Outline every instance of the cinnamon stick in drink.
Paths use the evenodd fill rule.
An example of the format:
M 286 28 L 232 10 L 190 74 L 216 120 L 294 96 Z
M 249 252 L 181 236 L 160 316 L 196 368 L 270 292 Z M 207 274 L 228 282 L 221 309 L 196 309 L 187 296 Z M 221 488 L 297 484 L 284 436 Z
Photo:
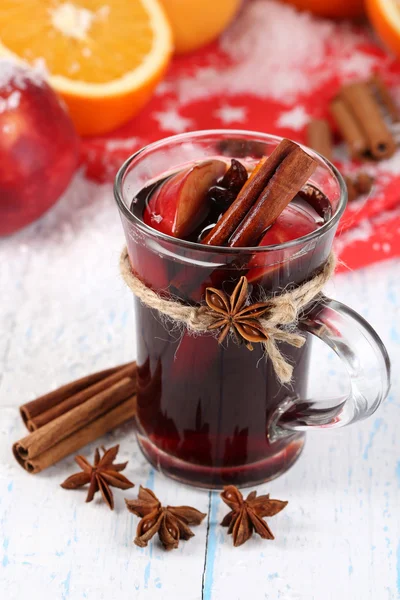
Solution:
M 239 193 L 236 199 L 222 216 L 216 225 L 202 241 L 203 244 L 221 246 L 226 244 L 231 236 L 254 204 L 272 176 L 282 161 L 297 145 L 289 140 L 284 139 L 266 160 L 262 159 Z
M 308 180 L 317 167 L 317 162 L 297 144 L 292 144 L 288 152 L 274 171 L 262 193 L 239 226 L 229 241 L 230 247 L 245 247 L 257 245 L 261 237 L 268 227 L 273 224 L 285 208 L 301 189 Z
M 13 445 L 13 453 L 19 464 L 28 472 L 34 474 L 38 473 L 59 461 L 70 454 L 75 452 L 87 444 L 94 441 L 103 435 L 121 425 L 135 416 L 136 412 L 136 395 L 133 395 L 95 420 L 79 429 L 66 438 L 61 440 L 51 447 L 31 459 L 23 458 L 17 450 L 18 443 Z
M 335 98 L 330 105 L 330 110 L 332 115 L 343 138 L 347 144 L 351 155 L 354 158 L 359 158 L 365 155 L 368 149 L 368 143 L 365 135 L 351 111 L 346 104 L 341 98 Z
M 342 98 L 352 113 L 356 121 L 363 132 L 367 141 L 368 150 L 374 158 L 379 159 L 387 158 L 393 155 L 397 146 L 388 127 L 384 121 L 381 111 L 367 83 L 353 83 L 343 87 L 340 94 Z
M 59 404 L 64 400 L 77 393 L 85 389 L 89 386 L 117 372 L 122 367 L 117 367 L 105 370 L 89 375 L 67 384 L 51 392 L 25 404 L 20 407 L 20 414 L 25 424 L 27 425 L 28 421 L 34 419 L 39 415 Z
M 312 119 L 307 126 L 307 145 L 330 161 L 333 162 L 333 146 L 331 130 L 328 121 L 325 119 Z
M 58 402 L 39 414 L 35 417 L 29 419 L 26 424 L 30 431 L 34 431 L 53 420 L 86 401 L 92 397 L 109 388 L 116 383 L 127 377 L 136 378 L 137 363 L 133 362 L 110 370 L 111 374 L 101 379 L 92 385 L 89 385 L 76 393 Z M 52 391 L 52 402 L 57 396 L 60 390 Z M 42 397 L 30 404 L 42 401 Z M 58 398 L 63 397 L 64 393 L 58 396 Z M 90 382 L 90 377 L 84 379 Z M 103 373 L 107 373 L 105 370 Z

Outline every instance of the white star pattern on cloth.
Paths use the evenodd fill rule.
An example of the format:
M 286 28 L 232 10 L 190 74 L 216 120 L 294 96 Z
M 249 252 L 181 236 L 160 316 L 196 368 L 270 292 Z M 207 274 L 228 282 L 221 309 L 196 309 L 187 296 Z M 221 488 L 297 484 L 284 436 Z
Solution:
M 123 150 L 128 150 L 135 147 L 144 146 L 140 138 L 132 136 L 128 138 L 122 139 L 112 139 L 105 141 L 105 145 L 108 151 Z
M 310 116 L 306 112 L 303 106 L 297 106 L 291 110 L 281 114 L 277 121 L 277 126 L 282 127 L 289 128 L 296 131 L 301 129 L 310 121 Z
M 168 93 L 173 91 L 174 89 L 174 83 L 170 81 L 161 81 L 157 86 L 155 90 L 155 94 L 158 96 L 161 96 Z
M 233 122 L 241 123 L 245 121 L 247 115 L 247 111 L 246 107 L 236 107 L 225 105 L 215 111 L 214 114 L 217 117 L 225 124 L 229 124 Z
M 177 133 L 181 133 L 191 128 L 193 123 L 192 119 L 187 118 L 180 115 L 176 109 L 171 109 L 161 112 L 156 112 L 153 114 L 154 118 L 158 121 L 159 125 L 162 130 Z

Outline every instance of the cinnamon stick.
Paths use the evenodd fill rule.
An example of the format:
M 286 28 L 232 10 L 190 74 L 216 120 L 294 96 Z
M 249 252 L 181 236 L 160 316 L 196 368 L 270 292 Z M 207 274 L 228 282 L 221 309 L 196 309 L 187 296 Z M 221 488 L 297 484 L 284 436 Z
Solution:
M 272 176 L 282 161 L 297 145 L 289 140 L 284 139 L 266 160 L 262 159 L 239 193 L 236 199 L 222 216 L 216 225 L 202 241 L 203 244 L 220 246 L 226 244 L 231 236 L 254 204 Z
M 13 452 L 16 459 L 21 466 L 29 473 L 36 474 L 59 461 L 68 455 L 75 452 L 84 446 L 124 423 L 135 416 L 136 410 L 136 395 L 133 395 L 98 418 L 60 441 L 34 458 L 28 459 L 22 458 L 17 449 L 18 442 L 13 445 Z
M 357 121 L 348 107 L 341 98 L 335 98 L 330 105 L 330 111 L 336 123 L 343 138 L 347 144 L 351 155 L 354 158 L 360 158 L 367 152 L 368 144 L 366 137 Z
M 328 121 L 325 119 L 312 119 L 307 126 L 307 145 L 330 161 L 333 162 L 333 146 L 331 130 Z
M 388 88 L 378 74 L 375 74 L 370 80 L 369 84 L 372 88 L 373 92 L 377 95 L 380 101 L 386 110 L 393 122 L 396 123 L 400 121 L 400 113 L 399 109 L 395 103 L 391 94 Z
M 107 389 L 99 393 L 88 400 L 40 428 L 22 439 L 14 445 L 14 454 L 24 461 L 30 461 L 47 451 L 75 432 L 87 426 L 125 400 L 136 392 L 136 379 L 126 377 Z
M 348 197 L 348 202 L 352 202 L 357 199 L 358 195 L 355 184 L 354 180 L 349 176 L 345 176 L 344 179 L 346 184 Z
M 368 149 L 373 157 L 377 159 L 387 158 L 393 155 L 396 149 L 396 145 L 392 135 L 384 120 L 378 105 L 367 83 L 353 83 L 343 87 L 340 94 L 342 98 L 347 105 L 364 134 L 367 141 Z
M 358 194 L 361 195 L 369 194 L 373 186 L 374 180 L 369 174 L 364 172 L 360 172 L 357 176 L 355 180 L 354 185 Z
M 302 188 L 317 167 L 317 162 L 296 144 L 292 144 L 272 174 L 263 192 L 235 232 L 228 244 L 232 247 L 240 247 L 256 245 L 267 228 L 272 225 L 284 209 Z
M 110 370 L 113 372 L 99 381 L 82 389 L 76 393 L 53 405 L 48 409 L 39 414 L 35 417 L 29 419 L 26 423 L 29 431 L 34 431 L 84 402 L 92 397 L 109 388 L 114 384 L 127 377 L 136 377 L 136 363 L 132 362 Z M 52 400 L 57 397 L 60 390 L 52 392 Z M 30 404 L 35 404 L 35 402 L 40 402 L 43 407 L 42 397 Z M 61 396 L 63 399 L 64 392 Z M 87 380 L 90 378 L 83 378 Z
M 110 369 L 104 370 L 84 377 L 80 379 L 67 384 L 53 391 L 25 404 L 20 407 L 20 414 L 25 424 L 27 425 L 28 421 L 34 419 L 39 415 L 50 409 L 69 397 L 77 393 L 91 385 L 113 374 L 123 367 L 116 367 Z

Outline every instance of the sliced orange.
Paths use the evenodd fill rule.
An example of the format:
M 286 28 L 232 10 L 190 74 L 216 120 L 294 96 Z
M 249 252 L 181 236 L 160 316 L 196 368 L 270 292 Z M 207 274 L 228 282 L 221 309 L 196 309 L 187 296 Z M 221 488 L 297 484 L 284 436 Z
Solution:
M 128 120 L 142 108 L 166 69 L 172 50 L 171 30 L 163 10 L 157 0 L 22 0 L 0 0 L 0 56 L 10 56 L 24 60 L 33 65 L 43 65 L 49 74 L 49 82 L 64 98 L 79 133 L 86 135 L 99 134 L 113 129 Z
M 221 34 L 230 23 L 240 7 L 242 0 L 160 0 L 165 9 L 173 31 L 175 53 L 180 54 L 190 52 L 210 42 Z
M 367 12 L 373 26 L 385 44 L 398 56 L 400 56 L 400 5 L 398 0 L 367 0 L 366 4 L 367 8 Z

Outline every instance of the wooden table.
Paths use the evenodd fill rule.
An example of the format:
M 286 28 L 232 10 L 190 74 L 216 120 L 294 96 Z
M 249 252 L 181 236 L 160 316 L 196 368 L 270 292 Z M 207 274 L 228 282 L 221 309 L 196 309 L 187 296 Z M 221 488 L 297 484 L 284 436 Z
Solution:
M 72 456 L 37 477 L 26 474 L 15 462 L 10 452 L 11 443 L 25 433 L 16 408 L 19 404 L 86 373 L 129 360 L 135 355 L 132 301 L 118 273 L 117 263 L 124 239 L 109 185 L 100 188 L 78 177 L 63 200 L 39 223 L 0 243 L 0 373 L 0 597 L 5 600 L 39 599 L 44 600 L 212 599 L 357 600 L 388 600 L 400 597 L 400 391 L 399 368 L 400 334 L 400 282 L 398 261 L 389 261 L 361 271 L 336 277 L 332 293 L 355 308 L 377 328 L 388 347 L 393 363 L 393 388 L 387 401 L 371 419 L 346 429 L 309 435 L 303 456 L 287 474 L 258 490 L 289 501 L 287 509 L 269 521 L 277 540 L 270 542 L 255 538 L 237 550 L 219 523 L 226 510 L 217 493 L 198 491 L 177 484 L 156 473 L 141 456 L 129 426 L 102 439 L 105 444 L 121 443 L 120 460 L 130 460 L 125 474 L 137 484 L 135 489 L 117 493 L 114 513 L 98 500 L 85 505 L 85 491 L 65 491 L 58 486 L 76 468 Z M 190 504 L 207 513 L 209 519 L 195 529 L 196 537 L 166 554 L 156 541 L 143 550 L 133 545 L 137 519 L 125 510 L 123 496 L 134 497 L 140 483 L 153 489 L 167 504 Z M 336 358 L 317 345 L 313 361 L 313 393 L 331 395 L 346 384 Z M 83 452 L 92 456 L 94 443 Z

